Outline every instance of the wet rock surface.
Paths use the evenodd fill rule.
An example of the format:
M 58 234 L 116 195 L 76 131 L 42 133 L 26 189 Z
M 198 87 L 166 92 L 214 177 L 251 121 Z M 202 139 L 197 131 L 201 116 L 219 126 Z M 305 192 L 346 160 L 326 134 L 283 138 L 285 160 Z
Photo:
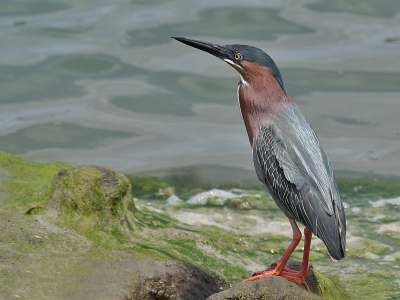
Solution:
M 251 282 L 241 282 L 230 289 L 213 295 L 207 298 L 207 300 L 240 300 L 244 299 L 249 300 L 262 300 L 266 299 L 271 300 L 280 300 L 289 299 L 298 300 L 323 299 L 316 295 L 309 293 L 295 283 L 287 281 L 287 280 L 281 277 L 271 276 Z
M 0 212 L 0 299 L 53 299 L 68 300 L 91 299 L 142 300 L 160 300 L 185 299 L 203 300 L 220 289 L 210 275 L 191 268 L 177 262 L 166 262 L 138 257 L 132 253 L 124 251 L 106 249 L 99 247 L 72 231 L 64 230 L 48 222 L 40 216 L 31 217 L 26 215 L 10 214 Z
M 312 293 L 307 292 L 304 287 L 300 286 L 281 277 L 275 276 L 271 276 L 250 282 L 240 282 L 230 289 L 210 296 L 207 300 L 240 300 L 244 299 L 253 300 L 260 300 L 267 299 L 271 300 L 290 299 L 320 299 L 322 298 L 315 293 L 319 293 L 318 286 L 318 280 L 312 268 L 310 267 L 306 281 Z M 302 264 L 298 262 L 289 261 L 287 265 L 290 269 L 296 270 L 300 270 Z M 268 270 L 275 268 L 272 266 L 266 270 Z
M 145 300 L 170 300 L 174 299 L 189 300 L 202 300 L 219 291 L 219 289 L 213 278 L 209 275 L 176 263 L 171 263 L 162 268 L 164 271 L 159 270 L 154 273 L 155 270 L 151 270 L 152 275 L 142 276 L 136 278 L 130 287 L 131 288 L 130 295 L 124 298 L 124 300 L 134 300 L 138 299 Z

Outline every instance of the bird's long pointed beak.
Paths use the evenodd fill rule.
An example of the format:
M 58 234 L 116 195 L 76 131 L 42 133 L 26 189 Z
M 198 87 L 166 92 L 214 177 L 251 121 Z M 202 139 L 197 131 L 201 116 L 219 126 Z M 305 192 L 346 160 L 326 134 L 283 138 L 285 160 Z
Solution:
M 201 41 L 190 39 L 189 39 L 182 37 L 172 37 L 172 38 L 185 44 L 198 49 L 209 53 L 221 59 L 223 59 L 227 58 L 227 50 L 224 45 L 213 44 Z

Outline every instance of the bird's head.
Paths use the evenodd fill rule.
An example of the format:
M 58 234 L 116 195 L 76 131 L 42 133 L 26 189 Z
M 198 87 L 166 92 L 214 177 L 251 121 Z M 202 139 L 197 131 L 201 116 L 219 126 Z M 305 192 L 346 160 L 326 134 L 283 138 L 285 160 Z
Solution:
M 270 56 L 260 49 L 252 46 L 235 44 L 231 45 L 219 45 L 181 37 L 172 37 L 175 39 L 185 44 L 209 53 L 217 57 L 226 62 L 236 69 L 240 74 L 242 78 L 242 83 L 246 84 L 251 83 L 259 78 L 268 74 L 273 75 L 278 82 L 284 93 L 286 93 L 280 72 L 274 61 L 272 60 Z

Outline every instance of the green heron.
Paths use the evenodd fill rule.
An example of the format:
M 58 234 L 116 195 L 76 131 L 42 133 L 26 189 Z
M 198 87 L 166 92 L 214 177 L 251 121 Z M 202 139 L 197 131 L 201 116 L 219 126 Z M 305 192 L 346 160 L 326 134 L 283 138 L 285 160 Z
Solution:
M 293 240 L 279 262 L 274 264 L 274 269 L 256 273 L 250 278 L 244 281 L 251 281 L 268 276 L 281 276 L 309 289 L 305 281 L 310 266 L 308 261 L 311 244 L 312 234 L 320 238 L 326 246 L 331 258 L 335 261 L 346 257 L 346 223 L 344 209 L 334 175 L 325 152 L 316 134 L 288 93 L 285 87 L 279 70 L 271 57 L 258 48 L 246 45 L 220 45 L 179 37 L 172 37 L 180 42 L 209 53 L 225 61 L 239 72 L 238 95 L 240 108 L 253 153 L 253 160 L 256 173 L 260 181 L 266 186 L 277 205 L 289 219 L 293 232 Z M 302 223 L 305 227 L 304 232 L 305 240 L 302 264 L 300 271 L 292 270 L 285 266 L 301 239 L 302 235 L 295 221 Z

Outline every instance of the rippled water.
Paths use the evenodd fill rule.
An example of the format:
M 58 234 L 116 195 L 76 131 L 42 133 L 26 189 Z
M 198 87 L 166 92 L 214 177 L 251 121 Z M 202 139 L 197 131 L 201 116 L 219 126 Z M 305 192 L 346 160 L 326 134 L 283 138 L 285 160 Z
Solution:
M 334 1 L 294 1 L 229 1 L 112 1 L 1 1 L 0 6 L 0 28 L 2 41 L 0 45 L 0 151 L 7 151 L 35 161 L 62 161 L 110 165 L 124 172 L 156 171 L 185 166 L 208 167 L 212 174 L 214 165 L 226 167 L 225 180 L 230 180 L 231 168 L 252 172 L 251 153 L 237 104 L 236 94 L 237 74 L 232 68 L 210 56 L 172 40 L 169 36 L 186 36 L 219 43 L 240 43 L 258 46 L 271 55 L 280 67 L 287 88 L 323 141 L 336 171 L 367 172 L 398 176 L 400 164 L 400 122 L 398 118 L 400 87 L 400 31 L 399 1 L 380 0 Z M 242 175 L 242 179 L 256 180 L 253 175 Z
M 400 2 L 395 0 L 365 0 L 211 1 L 75 1 L 0 1 L 0 150 L 19 155 L 27 159 L 41 162 L 56 161 L 113 166 L 120 172 L 148 174 L 194 173 L 205 182 L 240 181 L 253 184 L 257 182 L 253 169 L 251 151 L 237 104 L 236 87 L 239 78 L 235 70 L 213 57 L 172 40 L 170 36 L 184 36 L 222 44 L 237 43 L 255 45 L 270 54 L 281 70 L 286 87 L 320 137 L 337 174 L 347 174 L 400 177 Z M 399 262 L 398 229 L 398 204 L 377 205 L 379 200 L 397 201 L 400 191 L 382 198 L 375 189 L 370 198 L 345 199 L 349 204 L 348 218 L 353 226 L 349 238 L 364 237 L 390 246 L 392 250 L 377 254 L 392 271 Z M 361 260 L 369 269 L 380 262 L 371 254 Z M 350 273 L 353 260 L 348 260 L 345 270 Z M 366 223 L 371 233 L 362 231 Z M 399 295 L 392 293 L 392 300 Z

